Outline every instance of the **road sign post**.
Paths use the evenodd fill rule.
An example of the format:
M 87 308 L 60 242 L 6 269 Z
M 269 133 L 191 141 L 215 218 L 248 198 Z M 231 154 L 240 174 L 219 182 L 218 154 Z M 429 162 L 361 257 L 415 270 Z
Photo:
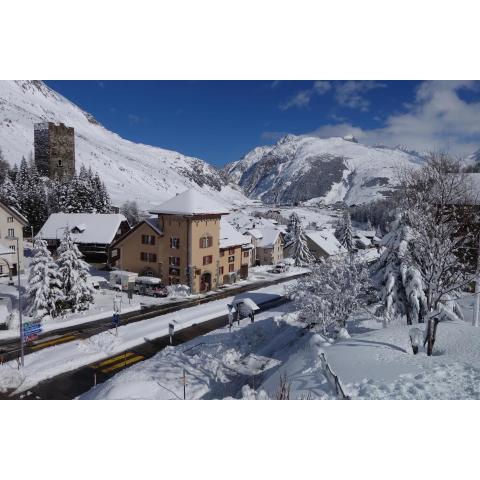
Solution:
M 170 340 L 170 344 L 173 344 L 174 326 L 174 324 L 173 323 L 169 323 L 169 332 Z
M 115 335 L 118 336 L 118 327 L 120 319 L 120 315 L 122 306 L 122 295 L 120 294 L 115 296 L 113 300 L 113 316 L 112 321 L 115 328 Z
M 186 400 L 186 371 L 187 370 L 183 369 L 183 399 Z
M 129 282 L 128 285 L 127 296 L 128 294 L 129 305 L 131 302 L 132 297 L 133 299 L 134 286 L 135 284 L 133 282 Z

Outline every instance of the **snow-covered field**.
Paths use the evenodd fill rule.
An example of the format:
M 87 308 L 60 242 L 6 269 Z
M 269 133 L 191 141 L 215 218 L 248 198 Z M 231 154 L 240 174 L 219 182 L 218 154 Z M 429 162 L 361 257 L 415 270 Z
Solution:
M 26 391 L 41 381 L 94 362 L 96 362 L 154 339 L 168 335 L 168 323 L 174 323 L 176 332 L 194 324 L 198 324 L 228 313 L 227 304 L 232 302 L 233 298 L 250 298 L 260 304 L 283 295 L 286 284 L 275 285 L 204 304 L 118 327 L 118 336 L 114 335 L 113 331 L 107 331 L 83 340 L 78 340 L 47 348 L 25 356 L 25 365 L 22 371 L 17 370 L 17 361 L 11 361 L 0 366 L 0 390 L 14 389 L 18 392 Z

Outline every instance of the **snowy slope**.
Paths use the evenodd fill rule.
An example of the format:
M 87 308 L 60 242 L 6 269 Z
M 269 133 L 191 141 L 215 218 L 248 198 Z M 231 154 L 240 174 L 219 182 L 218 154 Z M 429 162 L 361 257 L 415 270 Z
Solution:
M 136 200 L 143 209 L 152 208 L 187 188 L 196 187 L 227 205 L 233 203 L 243 203 L 246 199 L 237 186 L 227 184 L 219 171 L 199 159 L 185 156 L 179 153 L 128 141 L 103 127 L 89 114 L 39 81 L 0 81 L 0 146 L 6 159 L 11 163 L 19 163 L 23 155 L 28 159 L 33 147 L 34 123 L 44 121 L 62 122 L 75 128 L 76 168 L 79 169 L 81 164 L 92 167 L 101 177 L 106 184 L 114 204 L 118 205 L 127 200 Z
M 257 147 L 240 160 L 227 165 L 224 170 L 231 180 L 237 182 L 251 198 L 260 199 L 266 203 L 291 204 L 297 202 L 312 201 L 316 202 L 320 200 L 327 204 L 344 201 L 350 204 L 355 204 L 368 202 L 383 195 L 395 186 L 398 169 L 407 166 L 417 167 L 422 162 L 421 157 L 397 148 L 371 147 L 338 137 L 323 139 L 316 137 L 287 135 L 271 147 Z

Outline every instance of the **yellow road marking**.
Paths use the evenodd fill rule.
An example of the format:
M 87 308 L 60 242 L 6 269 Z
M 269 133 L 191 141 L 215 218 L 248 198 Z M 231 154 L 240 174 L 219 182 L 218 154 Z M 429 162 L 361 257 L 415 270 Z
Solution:
M 107 360 L 101 362 L 96 366 L 101 367 L 108 365 L 112 363 L 116 363 L 118 361 L 124 360 L 126 356 L 127 358 L 132 356 L 135 354 L 132 352 L 127 352 L 126 354 L 124 353 L 115 357 L 113 357 Z
M 60 337 L 56 339 L 39 343 L 30 347 L 33 350 L 35 350 L 67 342 L 76 338 L 76 336 L 74 335 L 68 335 L 66 336 Z
M 140 355 L 138 355 L 133 357 L 127 358 L 127 360 L 126 361 L 122 361 L 108 368 L 102 370 L 103 373 L 108 373 L 117 369 L 118 369 L 122 368 L 133 363 L 135 363 L 144 359 L 144 357 Z

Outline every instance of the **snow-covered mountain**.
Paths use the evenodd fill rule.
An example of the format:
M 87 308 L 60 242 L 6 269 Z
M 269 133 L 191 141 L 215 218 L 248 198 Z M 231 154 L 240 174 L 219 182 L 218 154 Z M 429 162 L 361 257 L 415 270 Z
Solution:
M 76 168 L 83 164 L 97 171 L 107 187 L 114 204 L 119 206 L 126 200 L 136 200 L 141 208 L 150 209 L 178 193 L 192 187 L 199 189 L 224 204 L 243 203 L 247 200 L 240 188 L 232 183 L 228 184 L 221 172 L 200 159 L 189 157 L 176 152 L 155 147 L 131 142 L 108 130 L 97 122 L 93 117 L 40 81 L 0 81 L 0 147 L 6 160 L 12 163 L 19 163 L 23 155 L 28 158 L 33 149 L 34 123 L 46 121 L 61 122 L 75 129 Z
M 401 167 L 418 167 L 422 162 L 421 156 L 399 148 L 388 148 L 384 146 L 370 147 L 359 143 L 352 137 L 323 139 L 316 137 L 287 135 L 272 146 L 257 147 L 242 158 L 225 166 L 224 171 L 232 181 L 237 182 L 251 198 L 259 199 L 266 203 L 292 204 L 298 202 L 315 202 L 322 201 L 327 204 L 343 201 L 349 204 L 366 203 L 384 195 L 397 185 L 397 173 Z

